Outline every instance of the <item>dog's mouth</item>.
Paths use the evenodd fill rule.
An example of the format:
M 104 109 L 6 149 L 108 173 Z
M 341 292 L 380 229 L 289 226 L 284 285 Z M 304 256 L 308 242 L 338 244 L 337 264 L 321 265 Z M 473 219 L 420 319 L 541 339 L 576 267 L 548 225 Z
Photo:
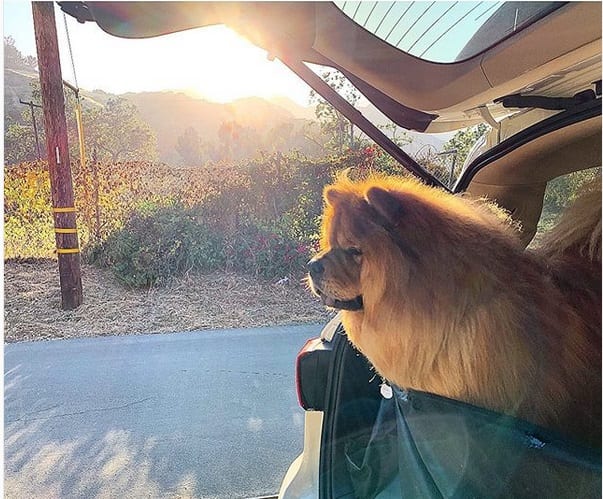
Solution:
M 332 297 L 325 294 L 319 289 L 315 288 L 315 291 L 321 299 L 324 305 L 332 308 L 340 310 L 357 311 L 363 309 L 363 301 L 362 294 L 350 300 L 340 300 Z

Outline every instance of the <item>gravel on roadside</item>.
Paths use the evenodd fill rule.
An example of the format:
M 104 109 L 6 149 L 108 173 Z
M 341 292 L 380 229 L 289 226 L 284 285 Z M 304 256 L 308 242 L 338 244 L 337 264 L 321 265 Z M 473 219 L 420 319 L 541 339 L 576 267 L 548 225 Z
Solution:
M 216 273 L 205 275 L 190 274 L 171 280 L 163 285 L 146 289 L 133 289 L 125 287 L 108 270 L 82 264 L 82 276 L 84 303 L 75 311 L 63 311 L 60 307 L 60 293 L 57 261 L 49 260 L 33 260 L 24 262 L 7 261 L 4 265 L 4 342 L 13 342 L 116 335 L 181 332 L 194 330 L 316 323 L 324 323 L 332 316 L 310 292 L 304 283 L 286 279 L 273 282 L 234 273 Z

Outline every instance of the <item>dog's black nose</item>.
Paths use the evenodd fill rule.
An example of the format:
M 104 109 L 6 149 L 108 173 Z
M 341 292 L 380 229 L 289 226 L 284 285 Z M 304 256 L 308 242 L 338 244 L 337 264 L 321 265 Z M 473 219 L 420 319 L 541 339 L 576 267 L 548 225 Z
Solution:
M 324 267 L 320 260 L 314 259 L 313 259 L 308 262 L 307 267 L 311 276 L 317 276 L 321 275 L 324 271 Z

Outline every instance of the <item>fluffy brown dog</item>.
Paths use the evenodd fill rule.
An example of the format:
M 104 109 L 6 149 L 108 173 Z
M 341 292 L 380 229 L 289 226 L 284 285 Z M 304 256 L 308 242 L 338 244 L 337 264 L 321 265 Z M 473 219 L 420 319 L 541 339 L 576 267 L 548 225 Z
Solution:
M 352 343 L 366 356 L 383 377 L 401 387 L 430 392 L 519 417 L 600 446 L 601 418 L 601 189 L 576 209 L 584 222 L 580 230 L 574 231 L 575 224 L 562 224 L 548 240 L 546 253 L 525 252 L 509 217 L 491 204 L 455 196 L 410 180 L 375 177 L 357 183 L 343 178 L 325 189 L 325 206 L 320 253 L 309 264 L 311 286 L 327 306 L 342 309 L 342 321 Z

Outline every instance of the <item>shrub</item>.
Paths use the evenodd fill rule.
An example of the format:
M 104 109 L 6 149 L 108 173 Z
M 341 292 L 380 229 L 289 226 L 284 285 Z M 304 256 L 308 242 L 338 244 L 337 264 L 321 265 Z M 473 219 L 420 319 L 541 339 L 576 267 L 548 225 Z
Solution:
M 88 163 L 83 168 L 76 161 L 73 166 L 79 236 L 84 258 L 100 265 L 110 267 L 122 281 L 133 286 L 147 286 L 187 271 L 235 270 L 269 278 L 296 276 L 305 272 L 305 264 L 317 240 L 322 204 L 322 190 L 341 169 L 355 167 L 361 172 L 378 166 L 379 155 L 372 150 L 351 151 L 340 157 L 331 157 L 316 161 L 295 153 L 265 155 L 258 159 L 237 163 L 220 162 L 197 168 L 171 168 L 165 165 L 146 162 L 131 162 L 112 165 Z M 45 161 L 5 167 L 5 256 L 51 256 L 54 246 L 49 178 Z M 32 232 L 39 236 L 32 245 Z
M 275 229 L 266 229 L 251 225 L 240 227 L 238 231 L 230 235 L 225 246 L 226 264 L 235 270 L 268 278 L 280 278 L 286 276 L 301 276 L 305 271 L 305 265 L 309 258 L 309 246 L 286 236 Z
M 89 251 L 86 258 L 100 266 L 109 267 L 122 282 L 134 287 L 149 286 L 160 283 L 169 277 L 181 275 L 187 271 L 208 272 L 219 270 L 233 270 L 268 278 L 299 276 L 305 271 L 305 264 L 309 256 L 309 246 L 288 237 L 276 228 L 262 228 L 246 221 L 226 232 L 222 232 L 203 217 L 205 206 L 186 207 L 176 204 L 152 209 L 147 205 L 133 213 L 122 228 L 112 233 L 105 242 Z
M 222 249 L 223 242 L 220 237 L 210 231 L 203 223 L 199 221 L 195 212 L 180 205 L 152 208 L 146 207 L 140 211 L 135 211 L 126 222 L 124 227 L 111 234 L 106 241 L 92 250 L 89 256 L 90 260 L 102 266 L 110 267 L 120 280 L 131 286 L 148 286 L 162 281 L 170 276 L 181 274 L 194 268 L 208 271 L 216 269 L 225 264 Z
M 55 237 L 53 227 L 53 220 L 50 202 L 50 181 L 46 163 L 41 161 L 24 163 L 4 167 L 4 257 L 9 258 L 52 257 L 55 246 Z
M 173 197 L 177 187 L 181 185 L 181 178 L 165 165 L 143 162 L 133 162 L 114 165 L 89 163 L 82 169 L 78 161 L 73 161 L 72 167 L 79 242 L 83 249 L 90 242 L 100 242 L 122 225 L 130 212 L 142 202 L 165 204 Z M 4 166 L 5 232 L 5 257 L 48 257 L 53 255 L 55 246 L 48 165 L 46 161 L 36 161 Z

